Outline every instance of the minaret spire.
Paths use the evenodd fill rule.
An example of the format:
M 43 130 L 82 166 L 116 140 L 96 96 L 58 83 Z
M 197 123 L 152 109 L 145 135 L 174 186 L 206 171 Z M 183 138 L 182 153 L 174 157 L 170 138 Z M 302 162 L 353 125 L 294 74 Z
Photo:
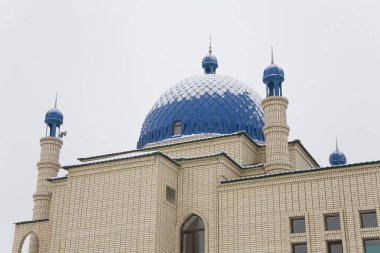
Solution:
M 209 39 L 209 52 L 208 50 L 209 54 L 212 54 L 212 39 L 210 34 Z
M 57 92 L 55 98 L 55 103 L 54 108 L 57 109 Z
M 338 152 L 338 141 L 336 136 L 336 149 Z
M 273 51 L 273 46 L 271 46 L 271 64 L 274 64 L 274 60 Z

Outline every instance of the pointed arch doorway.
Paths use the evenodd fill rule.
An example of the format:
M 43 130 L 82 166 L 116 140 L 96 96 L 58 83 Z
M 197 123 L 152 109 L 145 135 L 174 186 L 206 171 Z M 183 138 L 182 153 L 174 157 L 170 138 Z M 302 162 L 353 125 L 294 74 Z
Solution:
M 181 249 L 180 252 L 183 253 L 204 253 L 205 251 L 205 228 L 204 223 L 200 217 L 196 215 L 192 215 L 192 216 L 188 218 L 184 224 L 182 225 L 181 232 L 181 246 L 180 244 Z

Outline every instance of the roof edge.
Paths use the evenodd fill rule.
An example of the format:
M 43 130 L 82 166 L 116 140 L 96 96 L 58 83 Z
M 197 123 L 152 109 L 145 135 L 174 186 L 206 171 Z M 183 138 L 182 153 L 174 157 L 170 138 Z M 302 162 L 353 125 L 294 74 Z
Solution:
M 102 161 L 95 162 L 89 163 L 72 165 L 64 166 L 61 168 L 67 170 L 74 168 L 87 166 L 92 165 L 108 163 L 108 162 L 121 161 L 139 158 L 150 156 L 159 155 L 163 157 L 174 164 L 178 166 L 180 165 L 174 160 L 166 155 L 160 151 L 156 151 L 151 153 L 139 155 L 131 157 L 128 157 L 113 159 Z
M 28 224 L 33 223 L 42 222 L 49 221 L 49 219 L 38 219 L 40 220 L 35 220 L 25 221 L 13 223 L 16 225 Z
M 199 139 L 186 141 L 177 143 L 164 144 L 157 146 L 154 147 L 137 149 L 125 151 L 101 155 L 89 157 L 77 158 L 79 161 L 84 162 L 110 157 L 127 154 L 129 153 L 145 151 L 157 149 L 158 148 L 172 146 L 185 144 L 199 142 L 212 139 L 216 139 L 227 138 L 233 136 L 238 136 L 242 135 L 244 136 L 254 144 L 257 148 L 262 147 L 262 145 L 260 145 L 253 140 L 245 131 L 240 131 L 230 134 L 226 134 L 218 136 L 208 137 L 203 138 Z
M 59 181 L 67 179 L 67 176 L 63 176 L 63 177 L 54 178 L 50 178 L 46 179 L 47 181 L 52 182 Z
M 315 163 L 316 167 L 320 167 L 319 163 L 318 163 L 305 147 L 299 139 L 296 139 L 287 143 L 292 144 L 299 144 L 299 145 L 304 152 L 309 156 L 314 163 Z
M 354 167 L 363 166 L 367 165 L 380 164 L 380 160 L 376 161 L 372 161 L 359 163 L 348 164 L 344 165 L 332 166 L 315 168 L 303 170 L 297 170 L 284 172 L 273 174 L 267 174 L 249 177 L 240 178 L 227 180 L 221 182 L 221 184 L 225 184 L 238 182 L 256 180 L 274 177 L 286 176 L 287 175 L 296 174 L 309 173 L 321 171 L 337 169 L 341 168 Z
M 180 158 L 174 159 L 179 162 L 184 161 L 193 160 L 204 159 L 216 157 L 220 157 L 221 156 L 227 159 L 228 160 L 240 169 L 242 169 L 243 168 L 226 153 L 224 152 L 220 152 L 222 153 L 218 153 L 210 155 L 194 157 L 184 158 Z

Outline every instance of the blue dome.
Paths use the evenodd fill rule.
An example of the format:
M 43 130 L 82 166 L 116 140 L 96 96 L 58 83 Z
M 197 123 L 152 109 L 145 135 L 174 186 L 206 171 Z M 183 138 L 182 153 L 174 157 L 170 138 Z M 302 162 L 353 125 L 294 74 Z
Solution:
M 283 69 L 275 64 L 270 64 L 272 65 L 267 66 L 264 71 L 263 75 L 263 79 L 264 83 L 267 83 L 267 80 L 274 77 L 274 78 L 278 78 L 282 81 L 280 82 L 284 81 L 284 73 Z
M 344 165 L 348 162 L 347 161 L 346 157 L 341 151 L 337 150 L 330 155 L 329 160 L 330 164 L 333 165 Z
M 47 111 L 47 113 L 45 115 L 45 120 L 44 122 L 49 125 L 52 124 L 53 124 L 58 127 L 63 124 L 63 116 L 62 112 L 57 109 L 58 108 L 54 108 Z
M 262 131 L 264 124 L 264 120 L 263 111 L 261 105 L 261 99 L 257 93 L 250 88 L 232 77 L 211 74 L 203 75 L 190 77 L 180 82 L 171 88 L 162 95 L 155 104 L 147 116 L 142 127 L 137 147 L 142 148 L 145 144 L 173 138 L 173 124 L 179 120 L 181 123 L 181 135 L 188 135 L 206 133 L 212 133 L 227 134 L 245 130 L 252 139 L 263 141 L 264 137 Z

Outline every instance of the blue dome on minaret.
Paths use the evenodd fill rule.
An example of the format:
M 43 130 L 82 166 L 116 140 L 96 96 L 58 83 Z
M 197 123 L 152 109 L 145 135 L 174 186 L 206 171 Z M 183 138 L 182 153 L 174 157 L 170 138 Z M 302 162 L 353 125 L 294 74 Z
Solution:
M 271 64 L 264 69 L 263 78 L 263 82 L 266 84 L 267 88 L 267 96 L 282 96 L 282 84 L 285 79 L 284 76 L 284 72 L 282 68 L 275 64 L 274 65 L 273 48 L 271 51 Z
M 254 140 L 264 141 L 263 131 L 264 119 L 260 96 L 250 87 L 232 77 L 221 75 L 216 75 L 214 71 L 210 71 L 216 69 L 217 65 L 216 57 L 210 54 L 202 59 L 202 66 L 205 70 L 204 75 L 191 76 L 181 81 L 168 90 L 160 97 L 146 117 L 142 127 L 137 147 L 142 148 L 146 144 L 179 137 L 197 134 L 211 133 L 220 134 L 229 134 L 240 131 L 245 131 Z
M 56 133 L 57 133 L 56 129 L 58 128 L 58 130 L 63 123 L 63 115 L 61 111 L 57 109 L 57 96 L 56 98 L 54 108 L 51 109 L 46 112 L 44 121 L 49 128 L 50 129 L 49 134 L 50 137 L 56 137 Z
M 347 164 L 347 160 L 345 154 L 338 149 L 338 145 L 336 141 L 336 150 L 332 153 L 331 153 L 329 157 L 329 161 L 331 165 L 343 165 Z

